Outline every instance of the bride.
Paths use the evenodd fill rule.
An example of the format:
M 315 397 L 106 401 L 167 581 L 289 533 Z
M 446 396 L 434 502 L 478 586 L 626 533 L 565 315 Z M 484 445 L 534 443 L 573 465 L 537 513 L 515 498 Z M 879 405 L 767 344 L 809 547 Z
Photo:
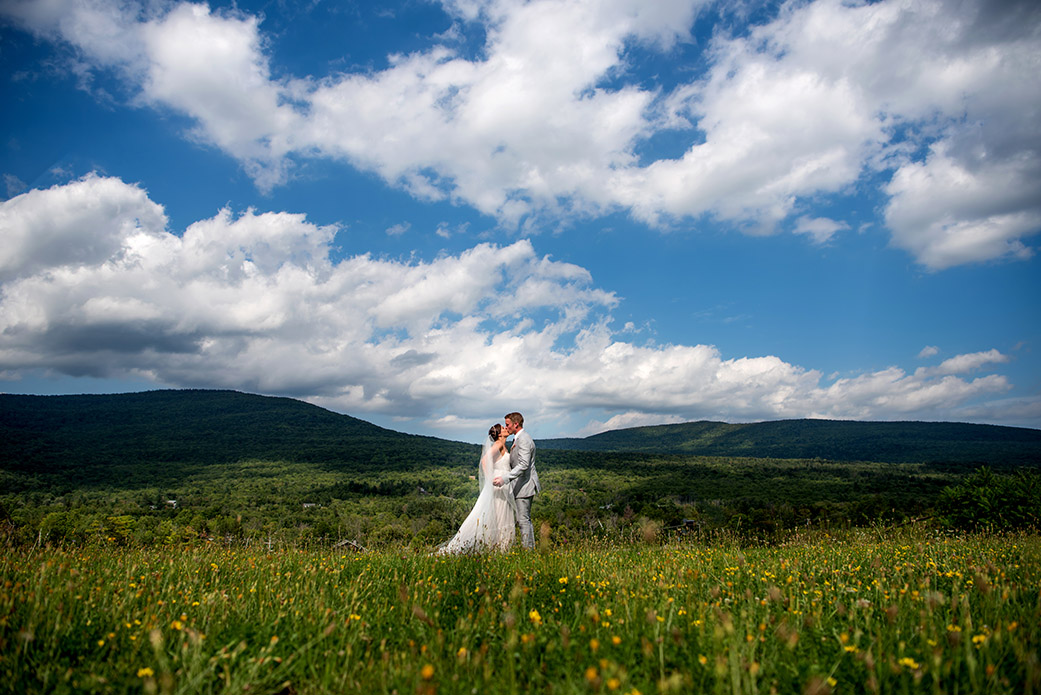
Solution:
M 437 554 L 457 554 L 475 552 L 483 550 L 507 550 L 514 540 L 516 503 L 510 485 L 495 487 L 492 482 L 496 476 L 508 474 L 510 469 L 510 454 L 505 444 L 508 433 L 502 425 L 496 424 L 489 429 L 488 439 L 483 445 L 479 468 L 479 496 L 473 508 L 454 537 L 438 548 Z

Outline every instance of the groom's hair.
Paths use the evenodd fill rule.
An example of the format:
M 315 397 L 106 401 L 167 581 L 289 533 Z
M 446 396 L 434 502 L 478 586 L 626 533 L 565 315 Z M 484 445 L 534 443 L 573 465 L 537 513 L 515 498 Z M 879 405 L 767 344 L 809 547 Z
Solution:
M 524 419 L 522 415 L 518 412 L 512 412 L 504 416 L 504 419 L 512 421 L 518 425 L 523 428 Z

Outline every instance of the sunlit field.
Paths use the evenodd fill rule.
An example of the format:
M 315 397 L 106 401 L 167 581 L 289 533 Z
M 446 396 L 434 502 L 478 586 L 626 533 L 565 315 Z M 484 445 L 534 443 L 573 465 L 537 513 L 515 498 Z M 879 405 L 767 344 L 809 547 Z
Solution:
M 0 690 L 22 693 L 101 692 L 219 693 L 639 693 L 680 692 L 733 693 L 1025 693 L 1041 691 L 1041 539 L 1037 535 L 950 537 L 915 529 L 883 538 L 867 531 L 799 539 L 780 545 L 742 547 L 722 540 L 588 545 L 559 549 L 545 539 L 539 551 L 475 557 L 437 557 L 415 552 L 344 552 L 183 547 L 8 550 L 0 561 Z

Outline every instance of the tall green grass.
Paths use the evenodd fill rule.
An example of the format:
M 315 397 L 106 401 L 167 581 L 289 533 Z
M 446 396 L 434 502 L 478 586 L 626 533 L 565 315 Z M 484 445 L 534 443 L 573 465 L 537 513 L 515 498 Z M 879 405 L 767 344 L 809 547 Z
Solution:
M 0 560 L 0 691 L 23 693 L 105 692 L 218 693 L 721 693 L 1025 693 L 1041 691 L 1041 539 L 1037 535 L 944 537 L 917 531 L 882 540 L 863 532 L 753 548 L 726 542 L 595 544 L 473 557 L 440 557 L 414 552 L 345 553 L 199 548 L 13 550 Z

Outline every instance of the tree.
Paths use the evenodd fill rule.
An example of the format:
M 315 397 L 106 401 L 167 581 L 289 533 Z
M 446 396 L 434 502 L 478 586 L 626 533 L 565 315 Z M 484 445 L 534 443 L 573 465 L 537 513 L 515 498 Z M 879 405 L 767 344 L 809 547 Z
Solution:
M 936 507 L 948 526 L 971 530 L 1006 530 L 1036 528 L 1041 524 L 1041 476 L 1021 470 L 1012 475 L 997 475 L 988 467 L 981 467 L 957 485 L 943 489 Z

